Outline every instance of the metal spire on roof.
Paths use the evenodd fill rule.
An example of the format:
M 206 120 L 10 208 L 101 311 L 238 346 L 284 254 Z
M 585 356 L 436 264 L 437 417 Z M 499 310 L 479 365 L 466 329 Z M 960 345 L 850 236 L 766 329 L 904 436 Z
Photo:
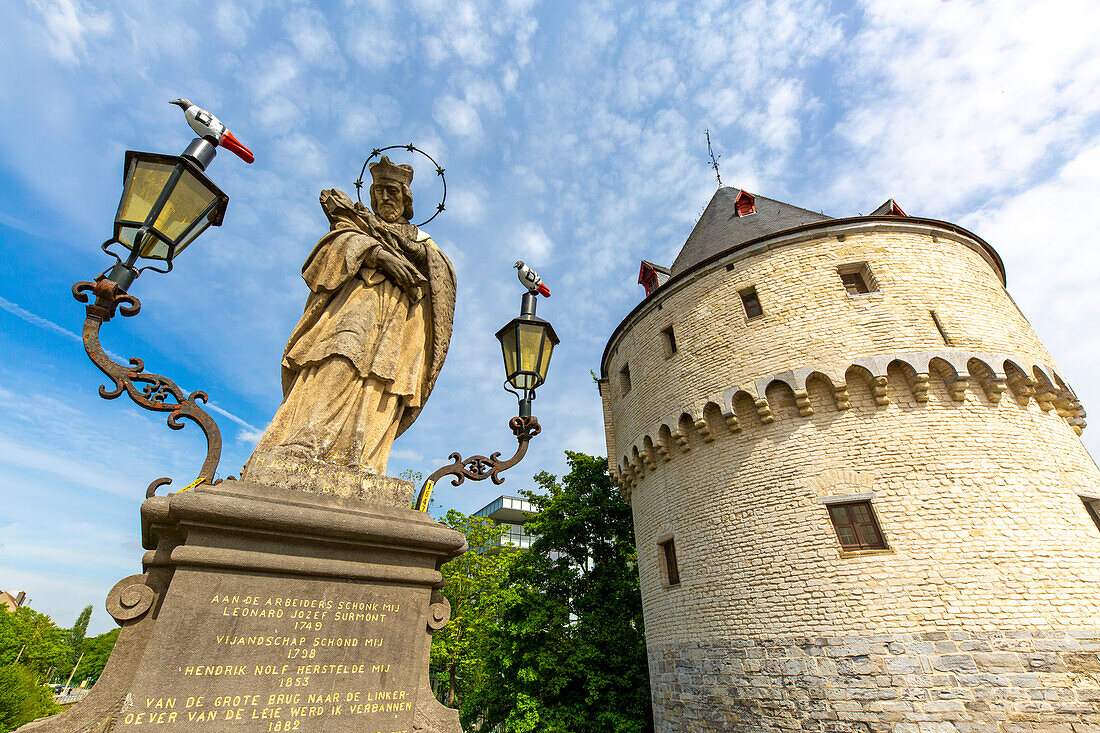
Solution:
M 718 184 L 721 188 L 722 184 L 719 170 L 718 159 L 722 156 L 715 156 L 713 151 L 709 134 L 709 129 L 705 129 L 705 133 L 708 146 L 708 151 L 711 161 L 711 166 L 714 169 L 717 179 Z

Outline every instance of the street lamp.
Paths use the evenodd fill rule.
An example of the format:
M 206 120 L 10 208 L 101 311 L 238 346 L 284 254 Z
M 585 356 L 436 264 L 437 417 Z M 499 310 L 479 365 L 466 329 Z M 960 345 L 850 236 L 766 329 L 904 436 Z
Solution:
M 114 237 L 102 246 L 110 253 L 110 245 L 117 243 L 130 252 L 125 262 L 115 254 L 118 262 L 108 276 L 125 292 L 139 273 L 134 267 L 138 258 L 163 262 L 166 268 L 161 270 L 149 264 L 144 268 L 166 273 L 171 270 L 173 259 L 211 225 L 220 226 L 228 204 L 228 197 L 204 175 L 205 167 L 215 155 L 215 146 L 204 138 L 196 138 L 182 155 L 177 156 L 131 151 L 126 152 L 124 171 L 124 188 L 114 222 Z
M 550 323 L 536 316 L 537 294 L 529 291 L 523 295 L 520 316 L 511 321 L 495 334 L 501 344 L 506 374 L 505 389 L 519 397 L 519 416 L 526 417 L 531 416 L 531 403 L 535 396 L 535 389 L 544 384 L 553 348 L 560 342 Z
M 467 479 L 474 481 L 489 479 L 498 485 L 505 480 L 499 474 L 519 463 L 526 454 L 529 441 L 542 431 L 537 418 L 531 414 L 531 404 L 535 397 L 535 390 L 545 382 L 552 352 L 559 340 L 550 323 L 536 316 L 537 294 L 536 290 L 528 290 L 522 297 L 520 314 L 497 332 L 496 337 L 501 343 L 506 375 L 504 389 L 518 396 L 519 404 L 519 415 L 509 420 L 509 426 L 519 443 L 514 455 L 506 460 L 500 460 L 500 452 L 495 452 L 489 456 L 475 455 L 465 459 L 457 452 L 450 454 L 451 463 L 438 469 L 429 476 L 422 486 L 415 505 L 416 510 L 427 511 L 432 488 L 438 480 L 447 475 L 453 476 L 452 485 L 460 485 Z
M 124 318 L 139 314 L 142 303 L 127 291 L 144 269 L 165 273 L 172 270 L 174 259 L 209 227 L 221 225 L 229 198 L 205 176 L 205 170 L 214 157 L 222 134 L 210 126 L 200 129 L 188 121 L 200 136 L 194 139 L 180 156 L 132 151 L 125 152 L 123 191 L 115 218 L 113 236 L 100 247 L 117 260 L 110 270 L 91 281 L 80 281 L 72 286 L 73 297 L 87 306 L 83 332 L 84 349 L 93 363 L 113 381 L 113 389 L 100 386 L 100 396 L 112 400 L 125 393 L 139 406 L 149 410 L 169 413 L 167 426 L 176 430 L 184 428 L 181 418 L 191 419 L 202 429 L 207 440 L 207 455 L 197 479 L 187 487 L 214 480 L 221 450 L 220 430 L 211 416 L 198 404 L 208 402 L 207 393 L 198 390 L 187 395 L 172 379 L 145 372 L 143 360 L 131 357 L 128 367 L 112 360 L 101 346 L 99 332 L 102 324 L 113 317 L 117 309 Z M 158 478 L 147 488 L 147 498 L 160 486 L 170 483 L 169 478 Z M 116 243 L 127 253 L 125 259 L 111 249 Z M 137 268 L 138 259 L 152 263 Z M 89 303 L 89 292 L 95 300 Z

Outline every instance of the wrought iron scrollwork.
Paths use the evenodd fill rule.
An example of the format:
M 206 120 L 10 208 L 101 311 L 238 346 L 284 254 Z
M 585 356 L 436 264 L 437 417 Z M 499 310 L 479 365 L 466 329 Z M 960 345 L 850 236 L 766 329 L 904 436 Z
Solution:
M 490 456 L 476 455 L 464 459 L 458 451 L 450 454 L 449 458 L 453 462 L 434 471 L 424 483 L 414 506 L 422 511 L 427 511 L 427 500 L 434 484 L 445 476 L 452 476 L 451 485 L 458 486 L 467 480 L 478 481 L 489 479 L 495 484 L 500 485 L 505 479 L 499 474 L 519 463 L 526 454 L 529 441 L 542 432 L 536 416 L 518 416 L 510 419 L 509 426 L 518 440 L 518 444 L 515 454 L 507 460 L 500 460 L 501 452 L 494 452 Z
M 100 342 L 99 333 L 102 324 L 112 318 L 117 310 L 124 317 L 131 317 L 140 313 L 141 303 L 135 296 L 123 292 L 115 282 L 103 276 L 94 282 L 82 281 L 74 284 L 72 290 L 75 300 L 86 304 L 86 317 L 83 328 L 83 341 L 86 352 L 91 360 L 115 385 L 109 390 L 106 385 L 99 386 L 99 395 L 105 399 L 114 399 L 126 393 L 136 405 L 152 411 L 169 413 L 166 425 L 176 431 L 185 426 L 181 419 L 191 420 L 201 428 L 207 440 L 207 455 L 195 483 L 217 483 L 214 478 L 220 458 L 222 443 L 220 431 L 215 421 L 199 404 L 208 402 L 208 395 L 201 390 L 186 394 L 172 379 L 145 371 L 143 359 L 132 357 L 128 367 L 113 361 L 105 352 Z M 159 479 L 150 486 L 150 492 L 155 492 L 156 487 L 171 482 L 166 479 Z M 91 303 L 89 293 L 96 298 Z

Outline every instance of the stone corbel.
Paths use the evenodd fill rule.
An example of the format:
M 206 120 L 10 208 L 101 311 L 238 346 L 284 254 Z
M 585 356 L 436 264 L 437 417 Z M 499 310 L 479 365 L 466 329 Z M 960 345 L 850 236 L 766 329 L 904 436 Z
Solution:
M 767 425 L 775 422 L 775 417 L 770 407 L 770 404 L 766 398 L 759 398 L 753 401 L 756 410 L 762 424 Z
M 728 413 L 723 414 L 723 417 L 730 431 L 735 434 L 741 432 L 742 430 L 739 419 L 736 414 L 732 410 Z
M 1003 394 L 1007 389 L 1007 383 L 1005 379 L 994 376 L 981 379 L 980 384 L 989 401 L 994 404 L 999 404 Z
M 794 391 L 795 401 L 799 411 L 800 416 L 805 417 L 813 416 L 814 412 L 807 390 L 803 389 Z
M 690 453 L 692 449 L 690 442 L 686 434 L 682 430 L 678 429 L 671 434 L 682 453 Z
M 873 377 L 872 392 L 876 405 L 882 407 L 889 405 L 888 386 L 888 378 L 884 376 Z
M 1035 395 L 1037 403 L 1042 410 L 1048 412 L 1054 409 L 1057 396 L 1057 392 L 1051 387 L 1047 385 L 1042 385 L 1036 391 Z
M 839 410 L 847 410 L 851 407 L 849 394 L 846 383 L 841 382 L 835 385 L 833 389 L 837 408 Z
M 669 450 L 661 440 L 655 446 L 656 452 L 663 462 L 669 462 L 672 458 Z
M 714 441 L 715 437 L 709 425 L 706 420 L 701 418 L 701 419 L 695 421 L 694 426 L 701 436 L 705 444 L 706 443 L 710 443 Z
M 1018 372 L 1014 372 L 1009 374 L 1006 380 L 1015 395 L 1023 398 L 1025 402 L 1035 395 L 1035 383 L 1025 375 Z
M 930 374 L 926 373 L 915 373 L 910 379 L 910 387 L 915 401 L 919 403 L 927 403 L 929 398 L 930 384 Z
M 957 402 L 965 402 L 966 392 L 969 386 L 969 376 L 954 375 L 948 377 L 945 382 L 952 399 Z

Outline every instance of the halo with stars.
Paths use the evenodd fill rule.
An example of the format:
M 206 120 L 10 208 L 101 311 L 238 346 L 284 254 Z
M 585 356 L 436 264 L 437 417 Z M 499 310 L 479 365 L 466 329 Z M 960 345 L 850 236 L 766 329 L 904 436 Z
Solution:
M 410 143 L 405 145 L 392 145 L 381 148 L 374 148 L 364 162 L 359 176 L 354 182 L 358 202 L 362 203 L 361 190 L 364 184 L 364 176 L 371 161 L 386 151 L 394 149 L 402 149 L 420 154 L 427 158 L 435 167 L 435 171 L 442 181 L 443 193 L 441 200 L 432 216 L 422 222 L 414 224 L 418 227 L 424 226 L 445 210 L 445 204 L 447 189 L 444 170 L 431 155 Z

